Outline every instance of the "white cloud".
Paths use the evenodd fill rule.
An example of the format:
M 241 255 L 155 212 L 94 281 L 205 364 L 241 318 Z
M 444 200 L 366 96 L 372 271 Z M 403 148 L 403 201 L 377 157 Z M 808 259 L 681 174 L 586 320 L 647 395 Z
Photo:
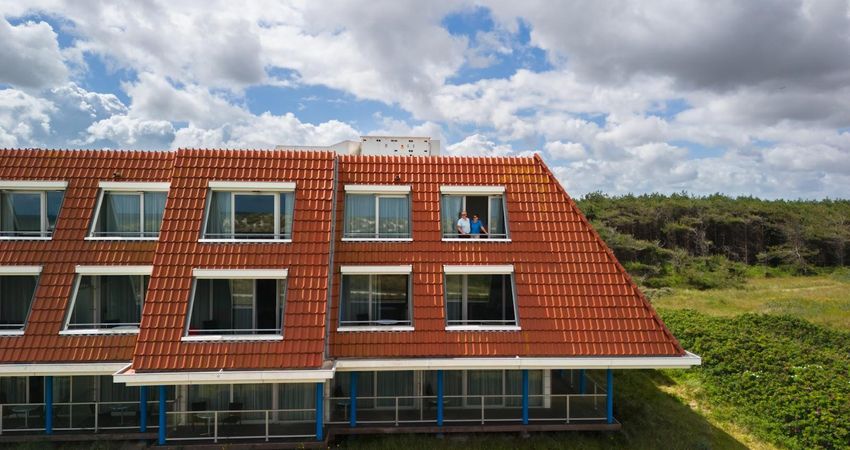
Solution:
M 100 142 L 116 143 L 118 147 L 140 149 L 160 149 L 167 148 L 174 139 L 174 129 L 171 123 L 167 121 L 152 121 L 134 118 L 123 115 L 114 115 L 106 119 L 94 123 L 87 128 L 88 137 L 82 143 L 88 145 Z
M 515 153 L 510 145 L 498 144 L 485 136 L 480 134 L 473 134 L 456 143 L 446 147 L 446 154 L 454 156 L 508 156 Z
M 32 96 L 24 92 L 12 89 L 0 90 L 0 147 L 31 146 L 34 139 L 50 133 L 50 114 L 56 108 L 49 102 Z
M 583 145 L 579 143 L 555 141 L 553 142 L 547 142 L 544 147 L 548 155 L 555 159 L 560 159 L 573 160 L 585 158 L 586 153 Z
M 4 18 L 0 17 L 0 64 L 0 83 L 7 83 L 20 88 L 38 89 L 55 85 L 64 81 L 68 74 L 57 40 L 57 36 L 50 25 L 45 22 L 34 22 L 30 21 L 13 26 Z

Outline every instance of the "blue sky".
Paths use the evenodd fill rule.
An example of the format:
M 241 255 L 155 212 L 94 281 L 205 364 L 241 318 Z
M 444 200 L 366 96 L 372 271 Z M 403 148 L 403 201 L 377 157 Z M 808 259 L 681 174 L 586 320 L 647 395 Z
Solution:
M 122 2 L 106 4 L 41 0 L 0 2 L 0 147 L 175 149 L 181 147 L 270 148 L 280 144 L 325 145 L 371 133 L 426 135 L 443 140 L 444 154 L 513 156 L 539 152 L 571 193 L 716 192 L 772 198 L 845 198 L 850 196 L 850 49 L 848 1 L 777 1 L 769 7 L 741 2 L 656 1 L 628 2 L 459 1 L 455 2 L 378 1 L 276 2 Z

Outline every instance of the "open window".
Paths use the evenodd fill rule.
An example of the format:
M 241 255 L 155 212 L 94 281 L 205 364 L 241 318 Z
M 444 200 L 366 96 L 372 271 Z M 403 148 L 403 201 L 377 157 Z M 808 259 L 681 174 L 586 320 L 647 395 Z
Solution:
M 346 185 L 345 189 L 344 240 L 410 240 L 410 186 Z
M 40 181 L 0 181 L 0 237 L 20 239 L 49 239 L 53 233 L 64 196 L 65 182 Z
M 90 235 L 94 238 L 136 239 L 155 239 L 159 236 L 169 183 L 100 182 L 101 190 Z
M 411 266 L 342 266 L 342 277 L 339 327 L 341 331 L 372 330 L 405 330 L 412 329 Z
M 442 234 L 444 240 L 465 239 L 476 239 L 507 240 L 509 236 L 505 212 L 504 187 L 494 186 L 441 186 L 441 214 Z
M 113 267 L 95 266 L 77 266 L 78 275 L 70 304 L 65 329 L 61 334 L 105 334 L 138 333 L 144 301 L 152 270 L 152 266 L 117 266 Z
M 447 329 L 465 330 L 469 329 L 482 330 L 492 329 L 497 330 L 513 330 L 518 328 L 512 276 L 513 266 L 445 266 L 446 315 L 447 319 Z
M 41 267 L 37 266 L 6 266 L 0 268 L 0 335 L 7 335 L 22 334 L 29 314 L 37 285 Z
M 295 183 L 248 183 L 211 181 L 207 211 L 203 236 L 203 240 L 245 240 L 286 241 L 291 240 L 294 205 L 294 195 Z
M 224 339 L 267 340 L 281 339 L 286 290 L 287 270 L 266 269 L 238 270 L 194 269 L 195 280 L 186 340 L 219 340 Z

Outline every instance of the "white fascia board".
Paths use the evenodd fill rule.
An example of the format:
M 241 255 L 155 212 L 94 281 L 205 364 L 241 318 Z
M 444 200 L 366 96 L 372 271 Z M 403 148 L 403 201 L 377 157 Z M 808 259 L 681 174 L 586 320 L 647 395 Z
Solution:
M 412 265 L 401 265 L 397 266 L 381 265 L 358 265 L 356 266 L 341 266 L 340 269 L 341 273 L 345 275 L 387 275 L 398 274 L 407 275 L 412 273 Z
M 84 275 L 102 275 L 106 276 L 111 275 L 152 275 L 153 269 L 153 265 L 143 265 L 109 266 L 86 266 L 78 265 L 75 270 L 77 274 Z
M 68 182 L 66 181 L 48 181 L 26 180 L 0 180 L 0 189 L 31 190 L 63 190 L 67 188 Z
M 489 195 L 500 195 L 505 193 L 505 186 L 467 186 L 445 185 L 440 187 L 441 194 L 449 194 L 462 195 L 466 194 Z
M 375 194 L 409 194 L 411 190 L 411 185 L 358 185 L 350 184 L 345 186 L 345 192 L 350 193 Z
M 54 375 L 58 376 L 85 375 L 110 375 L 123 368 L 128 366 L 129 362 L 121 362 L 117 363 L 48 363 L 40 364 L 36 363 L 14 364 L 4 364 L 0 365 L 0 376 L 4 377 L 19 376 L 37 376 Z
M 166 182 L 124 182 L 104 181 L 100 181 L 98 186 L 102 189 L 108 191 L 130 191 L 134 192 L 139 191 L 148 191 L 152 192 L 159 191 L 168 191 L 170 187 L 170 183 Z
M 212 269 L 196 268 L 192 270 L 194 278 L 209 279 L 285 279 L 288 275 L 288 269 Z
M 209 183 L 209 188 L 215 190 L 242 191 L 270 191 L 281 192 L 294 191 L 296 188 L 296 182 L 263 182 L 241 181 L 221 181 L 211 180 Z
M 366 359 L 362 360 L 346 359 L 336 360 L 336 371 L 353 371 L 364 370 L 379 371 L 402 370 L 431 370 L 444 369 L 448 370 L 523 369 L 645 369 L 672 368 L 688 368 L 701 365 L 701 358 L 687 351 L 685 356 L 655 357 L 589 357 L 559 358 L 520 357 L 508 358 L 447 358 L 425 359 L 414 358 L 402 359 Z
M 445 274 L 465 274 L 469 275 L 486 274 L 513 274 L 513 265 L 444 265 L 444 270 Z
M 0 276 L 10 275 L 27 276 L 39 276 L 42 270 L 42 266 L 25 266 L 0 266 Z
M 325 369 L 302 370 L 236 371 L 172 372 L 165 372 L 139 373 L 127 370 L 113 371 L 113 381 L 117 383 L 124 383 L 129 386 L 160 385 L 226 384 L 256 384 L 279 383 L 311 383 L 324 382 L 333 378 L 335 369 Z

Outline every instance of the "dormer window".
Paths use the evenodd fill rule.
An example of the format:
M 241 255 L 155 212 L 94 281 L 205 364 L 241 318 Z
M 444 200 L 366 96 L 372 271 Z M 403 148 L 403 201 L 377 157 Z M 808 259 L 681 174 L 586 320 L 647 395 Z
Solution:
M 491 241 L 496 240 L 508 240 L 509 236 L 505 212 L 504 187 L 496 186 L 441 186 L 441 219 L 443 240 L 467 240 L 486 239 Z
M 341 266 L 342 277 L 339 331 L 412 331 L 411 265 L 404 266 Z
M 48 239 L 52 236 L 63 199 L 67 182 L 39 181 L 0 181 L 0 236 L 7 238 L 22 239 Z
M 292 224 L 293 220 L 295 183 L 256 182 L 252 183 L 211 181 L 205 225 L 202 241 L 289 241 L 292 236 Z
M 159 235 L 169 183 L 100 182 L 101 192 L 89 238 L 130 239 L 156 239 Z
M 41 266 L 1 266 L 0 271 L 0 335 L 22 335 L 31 307 L 41 270 Z
M 516 306 L 512 279 L 513 267 L 509 265 L 501 266 L 444 266 L 445 276 L 447 330 L 518 330 Z
M 138 333 L 142 310 L 149 280 L 153 266 L 77 266 L 76 271 L 78 275 L 73 295 L 71 299 L 65 328 L 60 334 L 109 334 Z
M 410 186 L 346 185 L 345 191 L 344 240 L 386 240 L 391 241 L 410 240 Z

